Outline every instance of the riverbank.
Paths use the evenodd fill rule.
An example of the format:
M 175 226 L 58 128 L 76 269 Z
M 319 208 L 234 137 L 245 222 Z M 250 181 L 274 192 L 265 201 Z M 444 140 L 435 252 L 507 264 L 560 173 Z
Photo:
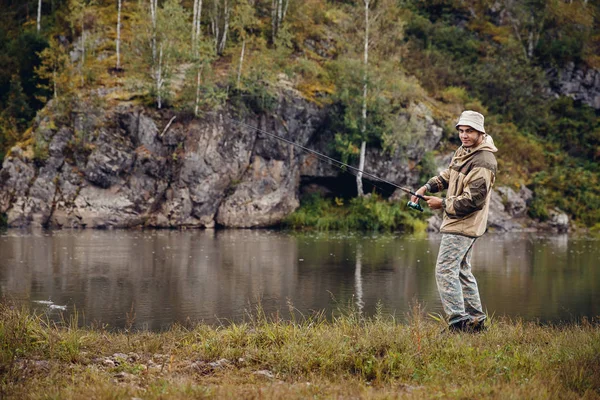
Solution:
M 0 308 L 1 382 L 0 397 L 25 399 L 50 398 L 72 399 L 87 398 L 104 399 L 259 398 L 522 398 L 600 398 L 600 325 L 595 321 L 563 326 L 548 326 L 494 317 L 487 332 L 477 334 L 441 332 L 444 324 L 414 308 L 406 324 L 380 314 L 366 320 L 353 312 L 344 312 L 329 320 L 322 314 L 299 320 L 268 318 L 259 310 L 244 323 L 226 323 L 220 326 L 197 325 L 192 327 L 176 326 L 162 333 L 122 331 L 114 333 L 101 327 L 79 328 L 76 318 L 61 324 L 54 324 L 25 310 L 2 304 Z

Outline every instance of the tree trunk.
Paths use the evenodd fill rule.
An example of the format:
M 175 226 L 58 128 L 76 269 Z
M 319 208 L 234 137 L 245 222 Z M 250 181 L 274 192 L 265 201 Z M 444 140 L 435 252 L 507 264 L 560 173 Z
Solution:
M 271 12 L 272 20 L 272 38 L 273 44 L 277 36 L 282 23 L 286 16 L 289 4 L 289 0 L 272 0 L 272 8 Z
M 152 23 L 152 45 L 151 43 L 152 49 L 152 55 L 153 63 L 155 66 L 156 62 L 156 30 L 157 26 L 156 25 L 157 21 L 156 17 L 157 11 L 157 0 L 150 0 L 151 21 Z
M 214 39 L 215 51 L 219 50 L 218 49 L 220 33 L 219 20 L 219 10 L 218 1 L 220 0 L 214 0 L 213 3 L 213 11 L 211 19 L 211 24 L 214 37 Z
M 362 139 L 359 164 L 359 171 L 357 175 L 357 188 L 358 196 L 363 197 L 364 195 L 362 181 L 362 172 L 364 167 L 366 147 L 366 133 L 367 111 L 368 77 L 368 61 L 369 39 L 369 6 L 370 0 L 364 0 L 365 8 L 365 30 L 364 53 L 364 57 L 363 89 L 362 120 L 361 131 Z
M 117 61 L 116 66 L 116 70 L 120 70 L 120 52 L 121 30 L 121 16 L 122 0 L 118 0 L 118 7 L 117 26 L 117 30 L 116 49 Z
M 199 0 L 198 9 L 198 14 L 196 22 L 196 31 L 195 29 L 196 37 L 196 41 L 200 36 L 201 30 L 201 26 L 202 6 L 202 0 Z
M 84 16 L 85 12 L 86 11 L 82 10 L 81 23 L 81 29 L 82 33 L 81 40 L 81 48 L 82 52 L 81 63 L 80 71 L 81 75 L 81 85 L 83 88 L 84 84 L 84 76 L 85 54 L 85 39 L 84 20 Z
M 194 112 L 195 116 L 198 116 L 199 106 L 200 91 L 201 73 L 201 67 L 198 68 L 197 78 L 196 97 L 195 106 L 195 110 Z
M 194 0 L 192 31 L 192 43 L 193 55 L 196 56 L 198 55 L 198 40 L 200 36 L 201 19 L 202 7 L 202 0 Z
M 157 105 L 158 109 L 161 109 L 162 105 L 162 85 L 163 87 L 162 68 L 163 48 L 162 43 L 160 45 L 158 66 L 156 70 L 156 77 L 157 101 Z
M 218 48 L 218 54 L 222 54 L 225 48 L 227 37 L 229 25 L 230 14 L 230 10 L 228 2 L 228 0 L 224 0 L 224 4 L 223 17 L 224 18 L 222 36 L 221 36 Z
M 277 12 L 276 14 L 278 0 L 272 0 L 272 6 L 271 13 L 272 19 L 271 23 L 272 27 L 272 41 L 274 44 L 277 33 Z
M 38 4 L 37 19 L 37 31 L 39 34 L 41 27 L 41 16 L 42 4 L 42 0 L 38 0 Z
M 245 47 L 246 43 L 246 39 L 244 37 L 243 42 L 240 57 L 238 69 L 237 78 L 236 87 L 239 88 L 239 86 L 241 78 L 242 68 L 244 59 Z
M 356 178 L 357 188 L 357 192 L 359 197 L 364 197 L 363 185 L 362 180 L 362 173 L 364 168 L 365 160 L 366 145 L 366 141 L 362 140 L 361 147 L 360 151 L 358 172 Z
M 191 35 L 191 42 L 193 51 L 195 52 L 196 27 L 197 21 L 197 17 L 198 10 L 197 12 L 198 4 L 198 0 L 194 0 L 193 9 L 193 17 Z

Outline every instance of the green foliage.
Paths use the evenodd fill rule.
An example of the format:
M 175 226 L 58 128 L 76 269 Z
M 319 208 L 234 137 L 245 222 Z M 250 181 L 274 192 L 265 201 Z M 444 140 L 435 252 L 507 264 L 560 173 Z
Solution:
M 592 226 L 600 223 L 600 174 L 597 166 L 593 169 L 583 167 L 575 164 L 571 161 L 565 160 L 544 171 L 540 171 L 533 176 L 533 188 L 535 195 L 530 210 L 530 216 L 544 220 L 548 218 L 548 209 L 556 207 L 566 212 L 574 218 L 574 220 L 586 226 Z
M 7 106 L 2 113 L 5 119 L 13 120 L 16 126 L 20 130 L 24 130 L 33 115 L 32 110 L 27 101 L 20 79 L 17 75 L 14 75 L 10 83 L 10 87 L 7 100 Z
M 342 201 L 338 199 L 335 201 L 323 198 L 315 194 L 304 199 L 300 208 L 288 217 L 283 225 L 292 229 L 314 229 L 322 231 L 338 230 L 347 231 L 389 231 L 424 232 L 427 223 L 418 219 L 405 208 L 404 204 L 393 203 L 383 200 L 376 195 L 364 197 L 357 197 L 350 200 L 348 205 L 344 206 Z
M 419 180 L 422 184 L 426 183 L 431 177 L 437 175 L 437 166 L 433 152 L 427 152 L 423 157 L 417 168 L 418 168 L 419 174 L 420 179 Z
M 550 115 L 543 129 L 540 133 L 559 145 L 570 155 L 574 157 L 590 160 L 600 160 L 600 119 L 597 112 L 589 106 L 575 101 L 569 97 L 562 97 L 553 101 L 550 105 Z
M 35 73 L 42 81 L 39 86 L 44 89 L 46 93 L 52 93 L 52 97 L 61 101 L 67 101 L 74 96 L 76 78 L 75 69 L 71 63 L 67 48 L 59 43 L 56 39 L 49 40 L 49 46 L 39 53 L 40 59 L 40 65 L 36 68 Z M 45 101 L 50 100 L 45 96 L 40 96 L 39 99 Z
M 10 87 L 16 75 L 29 108 L 33 111 L 40 109 L 44 104 L 42 101 L 38 100 L 38 96 L 42 96 L 47 93 L 45 89 L 39 86 L 46 81 L 37 76 L 34 72 L 41 62 L 39 53 L 47 47 L 48 43 L 45 38 L 35 33 L 28 31 L 20 31 L 16 37 L 10 38 L 6 32 L 3 39 L 2 36 L 3 31 L 0 30 L 0 63 L 0 109 L 8 105 L 8 95 L 10 92 Z
M 503 115 L 509 120 L 514 121 L 519 127 L 531 130 L 535 129 L 541 125 L 545 117 L 544 89 L 547 85 L 542 69 L 524 61 L 522 52 L 517 52 L 510 46 L 499 47 L 478 37 L 475 32 L 439 21 L 435 23 L 423 16 L 415 16 L 407 26 L 407 35 L 411 37 L 412 57 L 408 58 L 406 64 L 421 80 L 422 84 L 433 92 L 439 93 L 450 87 L 464 87 L 471 97 L 481 99 L 490 111 Z
M 231 103 L 241 110 L 245 109 L 257 114 L 263 114 L 274 110 L 276 106 L 277 102 L 276 94 L 268 82 L 263 79 L 264 75 L 258 71 L 253 69 L 242 81 L 239 89 L 232 90 L 229 97 Z
M 194 57 L 190 47 L 190 39 L 191 25 L 190 10 L 184 8 L 178 0 L 167 0 L 156 10 L 156 25 L 154 29 L 147 3 L 139 3 L 137 12 L 132 22 L 132 32 L 133 38 L 124 48 L 127 62 L 125 68 L 131 70 L 130 79 L 141 79 L 144 87 L 156 100 L 158 108 L 162 108 L 162 103 L 171 101 L 173 96 L 171 87 L 176 74 L 181 72 L 181 64 L 192 61 Z
M 49 157 L 49 145 L 42 137 L 37 137 L 34 142 L 33 149 L 33 159 L 39 164 L 43 164 Z

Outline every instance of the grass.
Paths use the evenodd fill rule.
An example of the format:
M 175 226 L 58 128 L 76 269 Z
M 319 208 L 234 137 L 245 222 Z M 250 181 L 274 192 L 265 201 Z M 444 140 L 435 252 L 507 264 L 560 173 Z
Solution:
M 94 399 L 273 398 L 478 398 L 536 398 L 600 399 L 600 326 L 596 321 L 560 326 L 549 326 L 495 317 L 488 331 L 477 334 L 442 332 L 443 322 L 425 316 L 417 306 L 403 323 L 380 313 L 366 319 L 353 310 L 338 313 L 329 319 L 322 314 L 299 318 L 267 317 L 260 309 L 243 323 L 229 323 L 218 326 L 198 325 L 192 327 L 174 326 L 166 332 L 112 332 L 99 328 L 80 328 L 76 317 L 57 325 L 26 310 L 3 303 L 0 307 L 0 397 L 24 399 Z

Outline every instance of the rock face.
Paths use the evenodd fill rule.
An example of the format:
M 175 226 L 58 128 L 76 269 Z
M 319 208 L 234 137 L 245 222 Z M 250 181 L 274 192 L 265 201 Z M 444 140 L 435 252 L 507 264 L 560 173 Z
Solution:
M 578 66 L 574 63 L 570 61 L 565 68 L 559 70 L 555 68 L 547 72 L 551 83 L 551 92 L 557 95 L 569 96 L 576 100 L 581 101 L 597 110 L 600 110 L 600 70 L 594 69 L 584 66 Z
M 37 149 L 14 147 L 5 159 L 0 172 L 0 214 L 5 214 L 10 227 L 36 226 L 92 228 L 120 228 L 144 226 L 166 228 L 176 227 L 209 228 L 218 225 L 228 227 L 263 227 L 276 225 L 299 206 L 300 183 L 325 177 L 336 178 L 343 173 L 296 147 L 256 131 L 254 127 L 331 156 L 328 142 L 331 138 L 324 125 L 328 111 L 289 93 L 281 92 L 276 109 L 268 115 L 247 113 L 241 118 L 231 108 L 199 118 L 160 114 L 138 107 L 120 106 L 105 112 L 95 112 L 91 109 L 72 114 L 71 123 L 56 127 L 48 118 L 40 117 L 35 132 Z M 416 182 L 418 175 L 414 168 L 426 152 L 435 148 L 441 138 L 442 128 L 436 125 L 424 106 L 417 106 L 398 118 L 415 118 L 423 127 L 410 143 L 390 155 L 379 150 L 368 149 L 366 170 L 387 180 L 406 185 Z

